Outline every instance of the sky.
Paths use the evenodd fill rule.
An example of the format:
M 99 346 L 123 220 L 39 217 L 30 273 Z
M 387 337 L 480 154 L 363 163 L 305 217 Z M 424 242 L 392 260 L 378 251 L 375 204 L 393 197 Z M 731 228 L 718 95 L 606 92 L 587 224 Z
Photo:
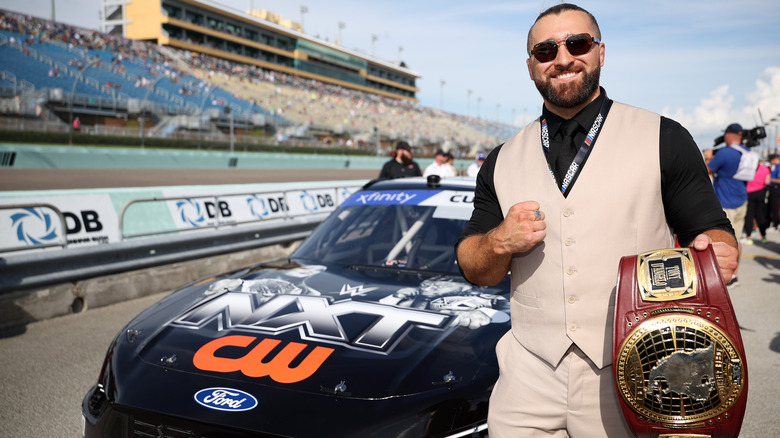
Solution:
M 710 147 L 729 123 L 740 123 L 747 129 L 768 122 L 766 146 L 777 147 L 779 119 L 780 111 L 780 0 L 657 0 L 637 1 L 615 0 L 583 0 L 576 3 L 591 12 L 599 21 L 606 54 L 600 82 L 612 99 L 650 110 L 679 121 L 690 131 L 700 148 Z M 540 115 L 542 101 L 527 72 L 525 45 L 528 30 L 540 12 L 558 2 L 554 0 L 499 1 L 489 0 L 234 0 L 212 0 L 238 11 L 265 9 L 302 24 L 308 34 L 392 63 L 401 60 L 411 69 L 420 74 L 418 99 L 422 105 L 521 126 Z M 50 18 L 53 1 L 56 21 L 98 29 L 102 0 L 0 0 L 0 8 Z

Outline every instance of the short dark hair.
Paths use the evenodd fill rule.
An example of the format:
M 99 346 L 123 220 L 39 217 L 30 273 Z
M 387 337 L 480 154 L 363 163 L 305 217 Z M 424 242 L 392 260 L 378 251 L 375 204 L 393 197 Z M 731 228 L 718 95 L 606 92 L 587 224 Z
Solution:
M 409 144 L 407 142 L 403 141 L 399 141 L 396 145 L 396 150 L 401 149 L 411 152 L 411 148 Z
M 569 11 L 578 11 L 587 14 L 596 30 L 596 35 L 592 35 L 595 37 L 601 39 L 600 28 L 596 19 L 590 12 L 576 5 L 568 3 L 561 3 L 551 7 L 542 12 L 536 19 L 533 24 L 529 29 L 527 37 L 527 53 L 530 53 L 531 49 L 531 32 L 538 21 L 543 18 L 549 15 L 559 15 L 564 12 Z

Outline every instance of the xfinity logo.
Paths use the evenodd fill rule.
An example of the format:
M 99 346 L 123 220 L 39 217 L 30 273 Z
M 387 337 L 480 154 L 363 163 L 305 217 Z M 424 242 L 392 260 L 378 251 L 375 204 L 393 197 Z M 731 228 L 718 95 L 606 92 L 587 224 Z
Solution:
M 418 195 L 404 192 L 375 192 L 368 194 L 359 194 L 355 202 L 366 205 L 376 203 L 381 203 L 404 204 L 416 197 Z
M 257 399 L 249 393 L 237 389 L 229 388 L 216 387 L 214 388 L 209 388 L 198 391 L 194 396 L 196 402 L 205 407 L 221 411 L 234 412 L 239 412 L 251 410 L 258 405 Z

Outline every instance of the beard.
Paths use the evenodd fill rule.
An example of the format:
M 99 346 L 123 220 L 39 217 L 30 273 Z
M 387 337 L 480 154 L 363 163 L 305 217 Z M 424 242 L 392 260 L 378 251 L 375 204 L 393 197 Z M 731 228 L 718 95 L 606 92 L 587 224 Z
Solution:
M 534 79 L 535 86 L 545 100 L 558 107 L 565 108 L 573 108 L 588 101 L 599 88 L 600 74 L 600 66 L 592 72 L 583 71 L 583 79 L 581 83 L 577 83 L 565 84 L 558 88 L 554 87 L 550 81 L 546 82 L 541 79 Z
M 412 162 L 413 161 L 411 156 L 407 154 L 401 154 L 400 158 L 403 165 L 406 166 L 410 165 Z

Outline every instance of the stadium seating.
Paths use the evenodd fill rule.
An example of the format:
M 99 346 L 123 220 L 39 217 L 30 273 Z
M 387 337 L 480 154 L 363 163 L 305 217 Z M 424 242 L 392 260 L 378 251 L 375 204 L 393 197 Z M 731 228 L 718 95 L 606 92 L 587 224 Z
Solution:
M 143 99 L 167 109 L 169 114 L 193 114 L 214 109 L 224 117 L 226 107 L 230 107 L 234 116 L 247 118 L 255 114 L 265 114 L 267 122 L 278 126 L 295 125 L 301 130 L 314 130 L 371 142 L 377 130 L 384 138 L 402 138 L 416 145 L 434 145 L 448 149 L 488 150 L 513 134 L 513 127 L 480 119 L 470 118 L 411 103 L 360 92 L 202 55 L 193 55 L 168 48 L 161 50 L 155 45 L 50 22 L 41 19 L 0 11 L 0 73 L 5 72 L 0 87 L 15 87 L 19 84 L 7 78 L 22 78 L 38 89 L 59 88 L 69 94 L 79 68 L 91 64 L 83 73 L 85 79 L 76 84 L 76 93 L 121 99 Z M 160 136 L 174 131 L 177 125 L 171 124 L 159 130 Z

